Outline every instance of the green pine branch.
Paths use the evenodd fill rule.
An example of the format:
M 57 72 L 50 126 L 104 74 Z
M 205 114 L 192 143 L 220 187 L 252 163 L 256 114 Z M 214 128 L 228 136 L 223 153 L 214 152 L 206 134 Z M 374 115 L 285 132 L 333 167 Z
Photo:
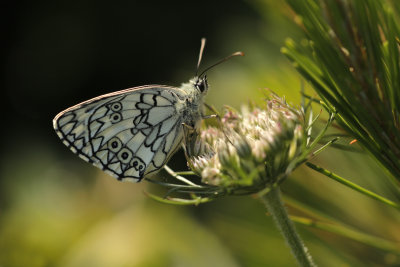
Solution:
M 311 83 L 321 99 L 332 112 L 337 112 L 336 120 L 351 135 L 397 180 L 397 187 L 400 180 L 400 82 L 399 27 L 396 12 L 400 10 L 400 5 L 394 1 L 358 0 L 346 1 L 338 0 L 334 1 L 324 0 L 286 0 L 297 15 L 293 18 L 304 31 L 308 41 L 299 44 L 292 40 L 288 40 L 282 51 L 294 64 L 300 73 Z

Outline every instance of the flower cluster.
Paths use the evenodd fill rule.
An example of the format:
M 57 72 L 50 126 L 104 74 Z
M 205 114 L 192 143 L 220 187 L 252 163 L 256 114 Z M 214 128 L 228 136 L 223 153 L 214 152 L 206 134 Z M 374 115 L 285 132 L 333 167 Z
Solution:
M 273 96 L 263 108 L 243 106 L 240 113 L 232 109 L 228 109 L 220 121 L 220 127 L 209 127 L 201 131 L 199 135 L 191 136 L 186 143 L 188 153 L 188 163 L 192 170 L 201 177 L 203 183 L 233 190 L 240 188 L 251 192 L 258 191 L 286 176 L 297 164 L 296 158 L 300 156 L 305 145 L 305 136 L 304 116 L 302 112 L 289 106 L 283 99 Z

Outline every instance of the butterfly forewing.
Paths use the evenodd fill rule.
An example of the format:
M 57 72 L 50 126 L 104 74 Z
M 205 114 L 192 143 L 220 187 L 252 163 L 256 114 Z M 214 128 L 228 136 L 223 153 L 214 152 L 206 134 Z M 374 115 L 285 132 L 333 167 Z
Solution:
M 177 110 L 181 100 L 184 99 L 184 92 L 178 88 L 159 85 L 153 85 L 129 89 L 97 97 L 72 107 L 58 114 L 52 123 L 58 135 L 71 150 L 85 160 L 100 168 L 120 180 L 140 181 L 144 176 L 160 169 L 168 160 L 179 146 L 183 138 L 182 117 Z

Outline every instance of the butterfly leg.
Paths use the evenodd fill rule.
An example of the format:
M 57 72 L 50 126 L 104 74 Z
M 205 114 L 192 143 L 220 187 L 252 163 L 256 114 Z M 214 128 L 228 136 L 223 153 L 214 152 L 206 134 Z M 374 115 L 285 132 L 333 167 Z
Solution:
M 184 135 L 183 136 L 184 138 L 182 148 L 183 146 L 184 153 L 187 160 L 189 163 L 191 157 L 196 155 L 195 150 L 196 142 L 198 138 L 199 133 L 197 132 L 196 128 L 190 125 L 183 123 L 182 123 Z
M 184 133 L 195 131 L 195 127 L 185 123 L 182 123 L 183 129 L 184 129 Z
M 206 115 L 202 116 L 202 119 L 219 118 L 220 117 L 216 114 L 212 114 L 210 115 Z
M 215 108 L 211 106 L 206 103 L 204 103 L 204 106 L 209 110 L 215 114 L 207 115 L 202 115 L 202 119 L 205 119 L 216 118 L 220 119 L 220 117 L 218 113 Z
M 223 130 L 224 128 L 222 127 L 223 121 L 222 123 L 221 117 L 218 113 L 215 108 L 205 103 L 203 104 L 211 111 L 215 113 L 215 114 L 207 116 L 203 116 L 203 119 L 213 118 L 217 118 L 217 120 L 220 125 L 223 132 L 225 136 L 228 141 L 229 142 L 233 145 L 225 131 Z

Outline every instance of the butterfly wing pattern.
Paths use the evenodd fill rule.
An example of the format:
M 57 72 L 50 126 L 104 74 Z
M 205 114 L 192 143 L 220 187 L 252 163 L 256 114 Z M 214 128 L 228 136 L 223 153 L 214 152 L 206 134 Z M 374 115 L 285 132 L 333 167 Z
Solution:
M 124 90 L 94 98 L 74 106 L 58 114 L 53 121 L 54 128 L 64 144 L 86 161 L 103 170 L 119 180 L 138 182 L 145 176 L 158 170 L 165 164 L 181 144 L 183 136 L 183 125 L 186 117 L 181 114 L 185 111 L 188 92 L 178 88 L 159 85 L 149 85 Z

